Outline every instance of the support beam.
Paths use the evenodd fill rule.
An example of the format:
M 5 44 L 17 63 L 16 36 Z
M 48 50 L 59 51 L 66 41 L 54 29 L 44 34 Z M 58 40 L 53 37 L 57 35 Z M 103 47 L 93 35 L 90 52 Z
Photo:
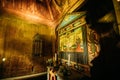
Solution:
M 50 15 L 51 19 L 53 20 L 54 19 L 52 11 L 48 0 L 46 0 L 47 5 Z
M 120 33 L 120 0 L 112 0 L 113 2 L 115 13 L 117 24 L 119 31 L 119 35 Z

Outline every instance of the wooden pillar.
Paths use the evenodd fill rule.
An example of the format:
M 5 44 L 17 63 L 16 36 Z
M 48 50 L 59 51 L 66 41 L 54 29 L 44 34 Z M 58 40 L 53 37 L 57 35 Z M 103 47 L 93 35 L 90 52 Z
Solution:
M 115 13 L 117 24 L 119 31 L 119 35 L 120 33 L 120 0 L 112 0 L 113 2 Z

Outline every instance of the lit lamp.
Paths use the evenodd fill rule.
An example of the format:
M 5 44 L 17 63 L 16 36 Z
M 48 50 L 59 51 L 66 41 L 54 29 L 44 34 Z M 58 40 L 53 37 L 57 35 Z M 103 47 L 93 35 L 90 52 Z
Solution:
M 120 0 L 116 0 L 119 2 L 120 2 Z
M 3 58 L 2 61 L 5 62 L 6 58 Z
M 3 76 L 4 68 L 4 63 L 6 59 L 7 58 L 2 58 L 2 62 L 0 64 L 0 78 L 4 77 Z

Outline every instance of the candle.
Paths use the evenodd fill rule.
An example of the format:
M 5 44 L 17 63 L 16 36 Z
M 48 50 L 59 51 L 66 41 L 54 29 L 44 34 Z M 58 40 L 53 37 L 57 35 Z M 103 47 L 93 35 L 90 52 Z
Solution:
M 55 61 L 57 61 L 57 54 L 55 52 Z

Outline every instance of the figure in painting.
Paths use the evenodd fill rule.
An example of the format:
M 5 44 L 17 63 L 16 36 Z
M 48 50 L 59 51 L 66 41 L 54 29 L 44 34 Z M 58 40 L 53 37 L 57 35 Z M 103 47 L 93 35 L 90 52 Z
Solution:
M 78 38 L 76 38 L 76 47 L 75 52 L 83 52 L 83 48 L 81 48 L 81 40 L 78 36 Z

